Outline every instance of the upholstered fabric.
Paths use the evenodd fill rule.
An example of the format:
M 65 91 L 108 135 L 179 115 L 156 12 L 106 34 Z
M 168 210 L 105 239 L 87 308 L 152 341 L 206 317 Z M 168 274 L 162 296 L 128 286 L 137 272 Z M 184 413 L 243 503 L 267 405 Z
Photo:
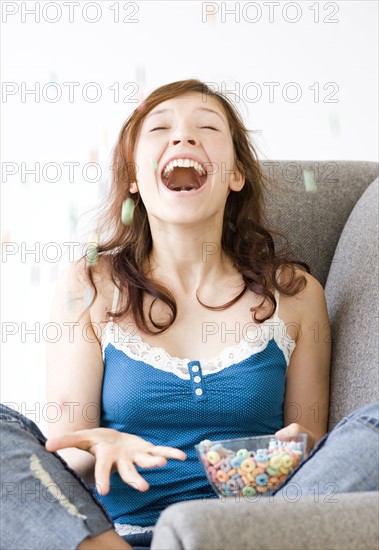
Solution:
M 325 292 L 332 331 L 332 367 L 329 415 L 329 431 L 344 416 L 353 410 L 379 398 L 379 336 L 378 315 L 379 293 L 378 283 L 379 279 L 378 258 L 379 252 L 379 179 L 376 179 L 361 196 L 350 215 L 339 240 L 325 288 Z
M 161 516 L 153 538 L 152 550 L 289 550 L 317 549 L 330 550 L 376 550 L 379 533 L 378 526 L 379 509 L 378 492 L 338 494 L 338 498 L 323 496 L 316 503 L 314 497 L 305 497 L 295 502 L 286 502 L 283 498 L 269 497 L 250 502 L 234 500 L 178 503 L 166 509 Z
M 356 203 L 370 184 L 378 176 L 378 166 L 375 162 L 321 161 L 281 161 L 262 164 L 267 181 L 264 193 L 266 205 L 266 217 L 269 227 L 284 233 L 289 240 L 294 259 L 305 261 L 310 266 L 312 275 L 324 286 L 330 269 L 333 257 L 340 235 L 349 216 Z M 303 170 L 314 171 L 317 192 L 313 193 L 306 190 L 303 178 Z M 283 242 L 281 238 L 274 238 L 279 248 Z

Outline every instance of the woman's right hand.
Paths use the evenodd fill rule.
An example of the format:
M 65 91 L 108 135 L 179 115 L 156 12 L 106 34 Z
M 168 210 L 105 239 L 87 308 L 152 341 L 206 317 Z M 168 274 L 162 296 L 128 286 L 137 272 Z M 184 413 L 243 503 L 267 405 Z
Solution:
M 149 490 L 149 484 L 137 471 L 134 464 L 142 468 L 163 467 L 167 462 L 167 458 L 177 459 L 183 461 L 187 458 L 184 452 L 176 448 L 165 446 L 157 446 L 137 436 L 108 428 L 92 428 L 52 437 L 46 441 L 45 448 L 51 452 L 66 448 L 73 447 L 90 452 L 96 460 L 94 473 L 97 491 L 104 496 L 110 491 L 110 476 L 113 471 L 117 470 L 123 481 L 139 491 L 145 491 Z

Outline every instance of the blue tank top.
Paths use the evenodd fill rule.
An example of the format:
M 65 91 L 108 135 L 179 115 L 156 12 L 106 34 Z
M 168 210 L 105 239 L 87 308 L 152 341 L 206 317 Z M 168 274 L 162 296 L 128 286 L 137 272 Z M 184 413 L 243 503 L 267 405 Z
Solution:
M 238 345 L 225 348 L 220 355 L 210 360 L 194 360 L 174 358 L 161 348 L 151 347 L 126 327 L 122 328 L 111 320 L 105 327 L 102 340 L 104 371 L 102 398 L 101 426 L 136 435 L 154 444 L 179 448 L 186 453 L 187 459 L 183 461 L 168 459 L 166 466 L 155 468 L 135 468 L 150 485 L 149 491 L 141 492 L 124 483 L 116 471 L 111 477 L 110 492 L 106 496 L 97 495 L 115 523 L 144 527 L 155 525 L 161 511 L 171 504 L 184 500 L 217 498 L 209 484 L 193 447 L 204 439 L 216 440 L 273 434 L 283 427 L 283 413 L 286 371 L 296 343 L 287 333 L 284 321 L 278 317 L 279 294 L 276 290 L 277 309 L 272 317 L 251 331 L 247 331 Z M 112 312 L 116 307 L 119 292 L 116 287 Z

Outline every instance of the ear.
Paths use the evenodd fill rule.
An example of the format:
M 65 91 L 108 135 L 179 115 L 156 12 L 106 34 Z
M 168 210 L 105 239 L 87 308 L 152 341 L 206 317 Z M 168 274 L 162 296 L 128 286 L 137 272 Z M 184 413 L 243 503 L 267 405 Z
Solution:
M 245 176 L 242 171 L 236 170 L 234 175 L 233 175 L 229 184 L 229 186 L 231 190 L 239 192 L 243 187 L 245 183 Z
M 131 184 L 129 189 L 130 193 L 137 193 L 138 191 L 138 186 L 136 182 L 135 182 L 131 183 Z

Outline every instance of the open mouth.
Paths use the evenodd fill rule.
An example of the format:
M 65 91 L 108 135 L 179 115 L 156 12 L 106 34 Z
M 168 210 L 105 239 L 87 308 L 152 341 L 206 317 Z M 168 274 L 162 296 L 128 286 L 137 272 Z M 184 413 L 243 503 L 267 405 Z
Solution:
M 189 192 L 200 189 L 206 182 L 207 178 L 207 173 L 201 165 L 195 161 L 187 159 L 178 159 L 169 163 L 164 169 L 161 174 L 161 179 L 166 188 L 171 191 L 180 192 Z

